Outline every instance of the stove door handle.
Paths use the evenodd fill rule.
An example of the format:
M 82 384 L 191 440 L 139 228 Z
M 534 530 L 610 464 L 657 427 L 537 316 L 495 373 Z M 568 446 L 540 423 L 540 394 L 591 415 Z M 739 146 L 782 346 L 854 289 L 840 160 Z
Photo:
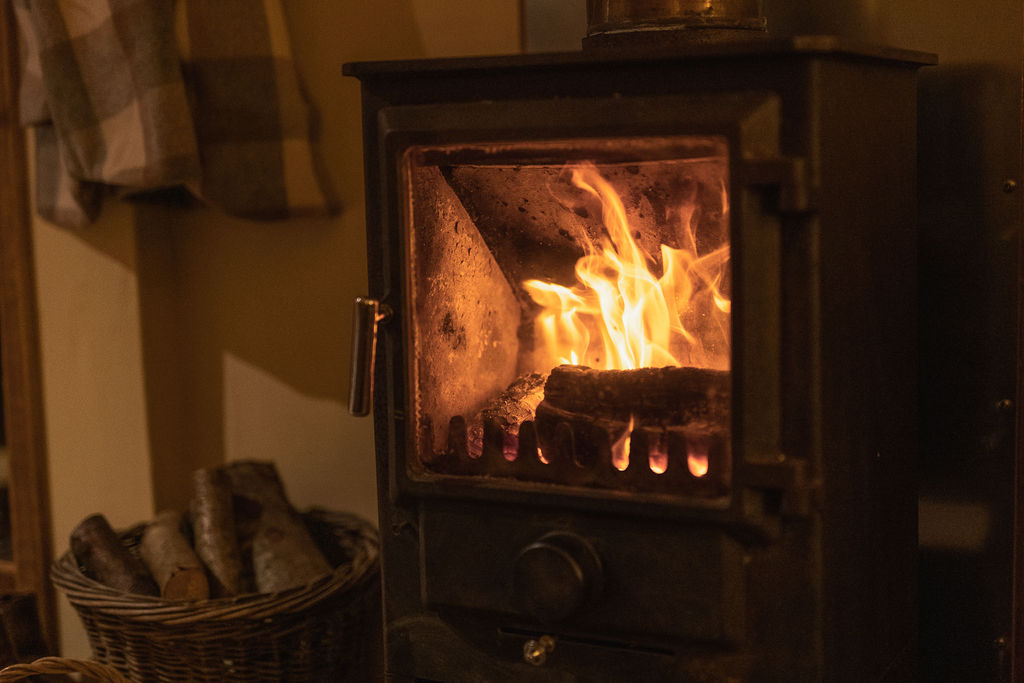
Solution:
M 352 335 L 351 377 L 349 399 L 349 412 L 355 416 L 366 416 L 371 412 L 373 400 L 373 383 L 375 363 L 378 324 L 391 316 L 391 309 L 377 300 L 358 296 L 355 300 Z

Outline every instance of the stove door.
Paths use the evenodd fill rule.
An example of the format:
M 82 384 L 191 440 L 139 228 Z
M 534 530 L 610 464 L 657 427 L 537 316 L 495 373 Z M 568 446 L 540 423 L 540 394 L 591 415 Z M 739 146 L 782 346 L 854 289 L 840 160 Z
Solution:
M 618 490 L 624 488 L 713 497 L 727 494 L 729 481 L 731 272 L 729 254 L 728 144 L 722 136 L 698 136 L 586 139 L 409 147 L 404 156 L 410 275 L 412 372 L 416 437 L 414 465 L 429 473 L 489 477 Z
M 513 496 L 548 491 L 580 502 L 602 496 L 626 503 L 641 501 L 747 517 L 734 494 L 747 477 L 757 489 L 792 480 L 794 466 L 780 459 L 780 340 L 781 242 L 779 220 L 764 209 L 765 197 L 800 203 L 799 164 L 779 157 L 779 99 L 771 93 L 746 93 L 557 101 L 483 102 L 384 108 L 380 114 L 384 186 L 380 214 L 394 239 L 387 247 L 393 268 L 380 295 L 400 314 L 382 328 L 383 342 L 401 365 L 378 370 L 396 436 L 389 464 L 397 489 L 428 495 L 489 496 L 498 487 Z

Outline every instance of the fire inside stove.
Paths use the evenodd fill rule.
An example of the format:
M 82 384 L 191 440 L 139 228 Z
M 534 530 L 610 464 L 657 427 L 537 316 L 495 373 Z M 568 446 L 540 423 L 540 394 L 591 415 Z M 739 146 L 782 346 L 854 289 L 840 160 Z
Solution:
M 411 147 L 404 158 L 411 294 L 415 439 L 414 473 L 493 477 L 593 488 L 712 497 L 726 495 L 730 479 L 730 339 L 731 291 L 728 150 L 724 137 L 679 136 L 638 140 L 610 139 Z

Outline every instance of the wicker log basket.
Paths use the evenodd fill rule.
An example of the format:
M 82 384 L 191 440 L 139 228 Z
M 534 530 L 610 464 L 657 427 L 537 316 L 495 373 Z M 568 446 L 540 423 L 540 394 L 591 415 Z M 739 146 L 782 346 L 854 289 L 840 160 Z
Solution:
M 364 683 L 378 636 L 379 624 L 379 539 L 375 527 L 351 514 L 312 510 L 303 515 L 307 527 L 335 571 L 309 584 L 281 592 L 186 602 L 169 601 L 115 590 L 84 576 L 70 551 L 54 562 L 51 573 L 54 584 L 66 594 L 85 626 L 95 660 L 117 669 L 135 683 L 195 681 L 345 681 Z M 135 553 L 144 525 L 139 525 L 121 534 L 121 541 Z
M 99 662 L 78 660 L 59 657 L 44 657 L 29 663 L 12 664 L 0 670 L 0 683 L 20 680 L 40 675 L 81 674 L 83 681 L 95 681 L 101 683 L 132 683 L 117 670 Z

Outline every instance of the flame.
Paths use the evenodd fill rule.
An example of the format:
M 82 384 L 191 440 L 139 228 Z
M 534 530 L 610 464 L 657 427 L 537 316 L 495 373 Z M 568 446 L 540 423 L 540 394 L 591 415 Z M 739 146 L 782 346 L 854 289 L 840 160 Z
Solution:
M 634 426 L 634 416 L 631 415 L 629 423 L 619 438 L 611 445 L 612 465 L 619 471 L 624 471 L 628 468 L 630 461 L 630 451 L 631 437 Z
M 634 237 L 623 202 L 610 183 L 589 162 L 570 167 L 572 184 L 600 201 L 605 232 L 596 244 L 586 236 L 582 240 L 585 254 L 575 264 L 576 285 L 570 287 L 534 279 L 523 282 L 524 289 L 541 309 L 534 322 L 541 357 L 551 364 L 582 364 L 602 369 L 629 369 L 685 365 L 723 369 L 729 365 L 728 324 L 731 302 L 723 287 L 729 260 L 728 243 L 702 255 L 698 253 L 696 234 L 698 207 L 695 197 L 683 198 L 679 211 L 681 247 L 660 245 L 659 259 L 644 250 Z M 728 199 L 723 181 L 721 188 L 722 214 L 728 212 Z M 650 268 L 660 263 L 661 276 L 656 276 Z
M 649 457 L 649 466 L 652 471 L 657 474 L 663 474 L 667 471 L 669 458 L 667 449 L 663 439 L 660 439 L 650 444 Z
M 708 444 L 700 439 L 699 441 L 687 443 L 687 464 L 689 472 L 696 478 L 701 478 L 707 475 L 709 470 Z

